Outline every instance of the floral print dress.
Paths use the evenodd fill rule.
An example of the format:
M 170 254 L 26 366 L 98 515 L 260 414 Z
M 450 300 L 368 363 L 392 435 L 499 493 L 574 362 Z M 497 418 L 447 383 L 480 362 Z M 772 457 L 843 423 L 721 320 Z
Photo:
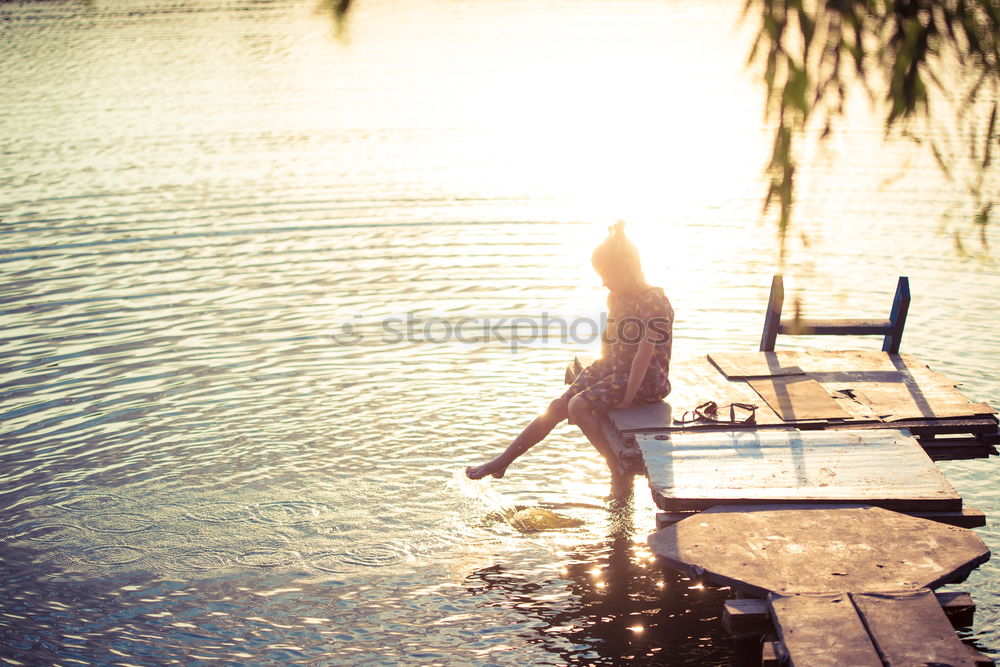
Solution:
M 605 410 L 618 404 L 624 399 L 632 363 L 641 340 L 651 340 L 654 344 L 653 353 L 644 378 L 631 404 L 636 405 L 655 403 L 668 395 L 671 387 L 668 377 L 672 343 L 673 308 L 660 287 L 650 287 L 636 295 L 620 295 L 613 292 L 608 297 L 608 326 L 602 341 L 602 356 L 583 370 L 562 396 L 567 399 L 580 394 L 594 406 Z

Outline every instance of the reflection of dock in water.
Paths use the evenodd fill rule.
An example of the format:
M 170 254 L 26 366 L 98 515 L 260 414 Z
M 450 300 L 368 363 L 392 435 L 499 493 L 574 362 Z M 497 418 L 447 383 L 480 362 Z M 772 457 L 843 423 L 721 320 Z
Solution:
M 975 608 L 968 593 L 933 593 L 941 585 L 959 582 L 991 555 L 972 528 L 985 525 L 984 513 L 963 507 L 962 499 L 932 461 L 993 456 L 1000 441 L 996 411 L 986 404 L 970 402 L 948 379 L 898 348 L 909 299 L 908 284 L 902 278 L 890 320 L 780 322 L 781 280 L 775 279 L 760 353 L 713 353 L 671 362 L 672 393 L 667 403 L 609 411 L 602 422 L 623 473 L 646 476 L 660 513 L 649 543 L 663 565 L 701 577 L 705 582 L 731 587 L 737 596 L 725 604 L 724 625 L 740 646 L 766 662 L 796 665 L 992 665 L 992 661 L 960 641 L 952 628 L 970 625 Z M 885 351 L 773 351 L 777 333 L 877 334 L 885 336 Z M 692 420 L 690 411 L 712 400 L 720 409 Z M 747 421 L 748 411 L 728 408 L 730 404 L 755 404 L 754 419 Z M 576 359 L 566 373 L 569 381 L 586 365 Z

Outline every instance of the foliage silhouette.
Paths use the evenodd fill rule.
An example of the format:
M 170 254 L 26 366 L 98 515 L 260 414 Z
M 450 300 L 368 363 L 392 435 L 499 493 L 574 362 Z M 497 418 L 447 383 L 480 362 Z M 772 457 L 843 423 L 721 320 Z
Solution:
M 816 129 L 821 141 L 829 136 L 843 116 L 848 93 L 860 86 L 875 104 L 884 107 L 885 136 L 902 136 L 927 147 L 945 178 L 966 189 L 973 207 L 972 223 L 978 228 L 981 245 L 987 248 L 987 228 L 1000 188 L 993 159 L 1000 136 L 997 125 L 997 101 L 1000 90 L 1000 0 L 746 0 L 742 16 L 758 15 L 758 29 L 747 63 L 758 67 L 766 93 L 766 113 L 775 123 L 771 156 L 765 170 L 769 179 L 762 212 L 766 213 L 777 207 L 777 224 L 782 260 L 793 215 L 799 140 L 811 129 Z M 951 105 L 956 121 L 947 134 L 931 131 L 932 109 Z M 329 6 L 341 34 L 356 0 L 321 0 Z M 954 230 L 955 245 L 960 254 L 967 254 L 959 230 Z M 940 129 L 942 112 L 935 111 Z
M 962 178 L 974 207 L 973 223 L 979 227 L 981 244 L 986 247 L 986 227 L 997 195 L 992 156 L 997 138 L 997 94 L 1000 81 L 1000 3 L 988 0 L 747 0 L 743 15 L 759 12 L 759 30 L 747 61 L 760 67 L 767 92 L 767 113 L 776 121 L 772 153 L 767 169 L 769 180 L 763 211 L 777 206 L 777 221 L 783 256 L 785 238 L 792 221 L 798 141 L 811 126 L 825 139 L 843 115 L 847 96 L 853 88 L 862 87 L 876 104 L 884 106 L 886 135 L 902 135 L 928 147 L 946 179 Z M 934 136 L 929 130 L 932 109 L 952 104 L 957 121 L 946 137 Z M 954 232 L 958 251 L 965 252 L 958 231 Z

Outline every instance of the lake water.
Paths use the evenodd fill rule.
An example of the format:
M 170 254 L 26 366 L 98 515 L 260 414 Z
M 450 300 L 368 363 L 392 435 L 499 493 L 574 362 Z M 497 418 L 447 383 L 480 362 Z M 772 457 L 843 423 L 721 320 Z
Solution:
M 323 4 L 261 0 L 93 1 L 0 3 L 0 439 L 0 658 L 12 664 L 726 664 L 731 645 L 718 620 L 726 594 L 654 568 L 646 544 L 655 510 L 640 483 L 631 505 L 609 506 L 606 470 L 577 430 L 564 424 L 499 481 L 469 483 L 460 471 L 494 454 L 562 388 L 563 368 L 574 354 L 597 347 L 587 324 L 599 318 L 606 297 L 588 259 L 608 224 L 623 217 L 642 249 L 648 276 L 670 294 L 677 313 L 675 354 L 756 348 L 777 248 L 774 227 L 758 218 L 768 141 L 758 85 L 743 68 L 747 30 L 736 23 L 740 2 L 360 0 L 341 34 Z M 1000 405 L 1000 332 L 995 321 L 1000 272 L 992 262 L 961 258 L 952 247 L 954 229 L 976 250 L 963 191 L 909 143 L 886 143 L 863 101 L 802 173 L 796 232 L 790 237 L 786 286 L 808 316 L 885 316 L 898 275 L 910 275 L 914 297 L 902 347 L 958 381 L 971 398 Z M 993 517 L 979 533 L 994 551 L 1000 546 L 996 459 L 939 464 L 971 506 Z M 964 635 L 990 654 L 1000 651 L 1000 577 L 989 562 L 962 584 L 979 603 L 976 626 Z M 507 519 L 516 508 L 546 508 L 583 525 L 545 532 L 521 532 Z M 576 337 L 531 335 L 543 317 L 577 324 Z

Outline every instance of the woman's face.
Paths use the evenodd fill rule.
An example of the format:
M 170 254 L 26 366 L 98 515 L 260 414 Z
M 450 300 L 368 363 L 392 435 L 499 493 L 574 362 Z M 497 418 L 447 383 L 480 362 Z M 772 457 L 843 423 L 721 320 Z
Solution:
M 602 262 L 595 261 L 594 266 L 595 270 L 601 278 L 604 286 L 613 292 L 622 292 L 626 290 L 629 285 L 627 280 L 620 271 L 616 271 Z

